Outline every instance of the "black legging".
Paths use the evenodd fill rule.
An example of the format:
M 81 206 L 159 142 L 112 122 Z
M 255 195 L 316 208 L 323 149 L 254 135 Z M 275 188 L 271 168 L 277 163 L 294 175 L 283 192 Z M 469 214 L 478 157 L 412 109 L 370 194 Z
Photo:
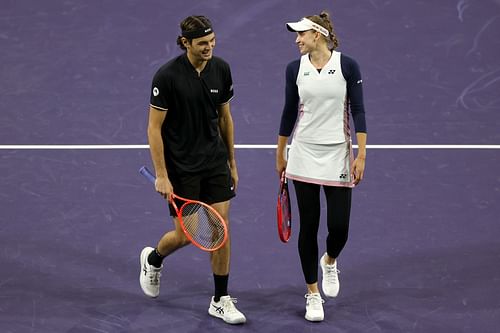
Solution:
M 321 185 L 302 182 L 293 180 L 293 182 L 297 198 L 300 221 L 300 227 L 298 245 L 299 252 L 303 273 L 307 284 L 312 284 L 318 282 L 318 246 L 317 237 L 320 220 L 320 191 Z M 323 186 L 327 203 L 327 222 L 328 234 L 326 242 L 327 248 L 327 252 L 330 257 L 337 258 L 347 242 L 350 214 L 352 189 L 344 187 Z

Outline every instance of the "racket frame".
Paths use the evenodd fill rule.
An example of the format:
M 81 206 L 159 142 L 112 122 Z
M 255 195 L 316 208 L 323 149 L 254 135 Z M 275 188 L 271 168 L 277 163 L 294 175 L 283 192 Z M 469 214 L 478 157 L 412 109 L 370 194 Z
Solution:
M 172 192 L 170 198 L 168 199 L 170 203 L 174 209 L 178 219 L 180 225 L 185 235 L 189 240 L 192 244 L 204 251 L 211 252 L 215 251 L 219 249 L 224 246 L 228 238 L 228 230 L 227 225 L 225 221 L 219 213 L 211 206 L 201 201 L 184 198 L 177 195 Z M 183 208 L 190 204 L 198 204 L 204 207 L 213 213 L 220 221 L 222 225 L 223 231 L 223 239 L 216 247 L 210 248 L 204 246 L 195 240 L 186 227 L 182 218 Z M 143 165 L 139 170 L 140 173 L 152 183 L 155 184 L 156 178 L 148 168 Z M 175 199 L 179 200 L 183 202 L 179 209 L 176 203 L 175 204 Z
M 281 175 L 280 182 L 280 187 L 278 196 L 277 207 L 277 219 L 278 231 L 279 237 L 282 242 L 287 243 L 291 236 L 291 226 L 292 220 L 290 200 L 289 192 L 288 188 L 287 179 L 285 175 L 285 171 L 283 171 Z M 283 226 L 284 219 L 282 207 L 282 197 L 283 193 L 286 193 L 286 197 L 289 218 L 287 222 L 284 230 Z

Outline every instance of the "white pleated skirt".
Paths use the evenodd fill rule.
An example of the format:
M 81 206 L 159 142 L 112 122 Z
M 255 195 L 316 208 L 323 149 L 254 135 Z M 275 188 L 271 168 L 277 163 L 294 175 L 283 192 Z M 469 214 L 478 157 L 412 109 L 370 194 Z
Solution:
M 314 144 L 302 142 L 294 140 L 291 145 L 288 155 L 288 161 L 286 169 L 286 177 L 295 180 L 329 186 L 354 187 L 352 176 L 353 153 L 352 148 L 352 143 L 350 140 L 342 143 L 334 144 Z

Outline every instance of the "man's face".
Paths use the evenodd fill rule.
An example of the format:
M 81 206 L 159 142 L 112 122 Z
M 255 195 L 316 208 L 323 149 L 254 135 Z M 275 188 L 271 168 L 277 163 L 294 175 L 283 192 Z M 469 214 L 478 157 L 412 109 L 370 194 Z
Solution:
M 198 38 L 192 39 L 190 44 L 187 40 L 184 44 L 191 58 L 200 61 L 207 61 L 211 59 L 213 54 L 213 50 L 215 46 L 215 33 L 212 33 L 206 36 Z

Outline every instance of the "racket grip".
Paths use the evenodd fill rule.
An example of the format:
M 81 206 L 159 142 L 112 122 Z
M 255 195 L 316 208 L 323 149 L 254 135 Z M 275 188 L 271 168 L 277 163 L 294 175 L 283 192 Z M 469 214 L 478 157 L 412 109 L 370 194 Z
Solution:
M 151 172 L 146 166 L 142 166 L 139 170 L 140 174 L 141 174 L 146 178 L 152 183 L 154 184 L 156 179 L 154 175 Z

